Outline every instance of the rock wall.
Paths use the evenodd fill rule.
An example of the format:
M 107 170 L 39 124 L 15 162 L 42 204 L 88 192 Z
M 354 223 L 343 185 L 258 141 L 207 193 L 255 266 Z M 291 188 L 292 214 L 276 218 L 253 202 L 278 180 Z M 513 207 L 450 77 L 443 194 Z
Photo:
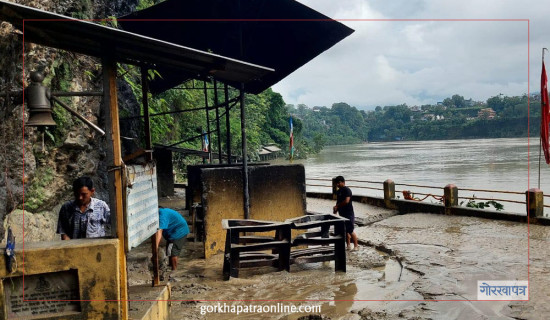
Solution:
M 105 161 L 105 139 L 57 105 L 54 109 L 54 116 L 57 126 L 43 132 L 31 127 L 23 127 L 23 121 L 28 119 L 28 110 L 22 103 L 22 89 L 28 85 L 30 71 L 42 71 L 46 77 L 44 84 L 50 87 L 52 91 L 101 91 L 102 82 L 100 61 L 95 58 L 42 46 L 26 43 L 23 54 L 21 32 L 6 22 L 0 22 L 0 93 L 8 96 L 0 96 L 0 221 L 0 238 L 5 242 L 5 228 L 9 225 L 16 229 L 22 228 L 23 208 L 25 215 L 25 241 L 51 240 L 53 230 L 54 237 L 59 205 L 72 197 L 71 185 L 75 178 L 85 175 L 92 177 L 96 187 L 96 197 L 108 200 L 107 182 L 107 169 Z M 21 0 L 12 2 L 77 18 L 103 18 L 126 14 L 134 10 L 139 0 L 123 1 L 64 0 L 52 1 L 45 0 L 29 1 Z M 104 128 L 100 107 L 102 97 L 74 97 L 61 99 L 89 120 Z M 119 107 L 131 115 L 139 112 L 139 104 L 126 83 L 119 80 Z M 122 136 L 138 139 L 139 123 L 121 123 Z M 124 147 L 128 150 L 135 146 L 131 143 L 125 143 Z

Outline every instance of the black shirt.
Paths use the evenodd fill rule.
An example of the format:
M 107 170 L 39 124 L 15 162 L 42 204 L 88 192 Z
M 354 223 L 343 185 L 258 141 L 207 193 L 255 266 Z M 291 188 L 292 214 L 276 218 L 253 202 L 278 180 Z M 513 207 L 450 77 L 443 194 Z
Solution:
M 347 187 L 344 186 L 337 191 L 337 204 L 339 204 L 344 201 L 348 197 L 350 197 L 350 202 L 347 204 L 343 206 L 338 208 L 338 210 L 339 214 L 343 217 L 350 217 L 354 215 L 354 212 L 351 199 L 352 195 L 351 189 Z

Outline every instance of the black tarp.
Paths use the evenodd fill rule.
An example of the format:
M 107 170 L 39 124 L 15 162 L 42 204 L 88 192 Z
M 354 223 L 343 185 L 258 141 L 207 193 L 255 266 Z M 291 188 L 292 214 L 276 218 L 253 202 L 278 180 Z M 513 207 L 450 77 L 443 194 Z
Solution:
M 259 93 L 273 85 L 315 57 L 351 34 L 354 30 L 312 9 L 293 0 L 168 0 L 149 8 L 119 18 L 119 23 L 125 30 L 174 43 L 272 68 L 274 72 L 246 85 L 244 90 L 250 93 Z M 166 69 L 158 68 L 163 78 L 152 81 L 151 90 L 158 93 L 173 87 L 185 81 L 188 77 Z M 227 83 L 238 88 L 238 83 L 229 82 Z

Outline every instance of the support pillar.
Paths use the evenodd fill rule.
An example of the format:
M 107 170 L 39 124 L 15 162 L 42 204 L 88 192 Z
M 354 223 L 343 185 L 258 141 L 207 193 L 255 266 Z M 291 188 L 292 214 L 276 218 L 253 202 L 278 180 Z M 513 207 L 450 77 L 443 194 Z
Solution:
M 142 97 L 143 110 L 144 122 L 145 146 L 147 153 L 146 158 L 149 163 L 153 160 L 152 149 L 152 144 L 150 128 L 150 120 L 148 100 L 148 78 L 147 80 L 148 73 L 148 69 L 142 66 L 141 71 Z
M 232 163 L 231 158 L 231 143 L 230 122 L 230 116 L 229 95 L 228 88 L 227 84 L 224 84 L 224 94 L 226 106 L 225 105 L 226 111 L 226 139 L 227 159 L 227 163 L 230 164 Z
M 243 175 L 242 173 L 243 181 L 243 198 L 244 218 L 249 220 L 250 216 L 249 208 L 250 206 L 249 191 L 248 178 L 247 149 L 246 132 L 245 109 L 244 88 L 244 84 L 241 84 L 240 93 L 241 120 L 241 128 L 242 150 L 242 161 Z
M 395 184 L 393 180 L 389 179 L 388 179 L 383 183 L 384 195 L 384 201 L 386 208 L 395 208 L 395 207 L 390 200 L 395 199 Z
M 121 149 L 118 107 L 117 97 L 116 76 L 116 64 L 113 60 L 102 59 L 103 71 L 103 90 L 104 94 L 103 106 L 105 113 L 106 125 L 107 161 L 109 169 L 108 175 L 109 203 L 111 211 L 111 220 L 112 232 L 116 232 L 115 236 L 119 239 L 118 250 L 118 258 L 119 264 L 121 315 L 122 319 L 128 319 L 128 301 L 126 259 L 126 253 L 125 218 L 123 206 L 122 173 L 123 167 Z
M 212 141 L 210 133 L 210 121 L 209 112 L 208 101 L 207 82 L 203 80 L 204 90 L 205 108 L 206 116 L 206 120 L 207 130 L 206 134 L 208 138 L 208 144 L 209 142 L 208 149 L 208 163 L 212 163 L 212 151 L 211 144 L 212 146 Z
M 217 141 L 218 159 L 218 163 L 221 164 L 223 163 L 222 157 L 221 138 L 220 122 L 219 109 L 219 102 L 218 93 L 217 82 L 218 81 L 214 80 L 214 95 L 215 105 L 216 123 Z
M 456 185 L 452 184 L 449 184 L 444 187 L 444 196 L 445 214 L 447 215 L 451 215 L 452 213 L 451 211 L 453 206 L 458 206 L 458 189 Z
M 529 218 L 539 218 L 544 216 L 544 202 L 543 191 L 537 188 L 533 188 L 526 191 L 526 204 L 527 214 Z

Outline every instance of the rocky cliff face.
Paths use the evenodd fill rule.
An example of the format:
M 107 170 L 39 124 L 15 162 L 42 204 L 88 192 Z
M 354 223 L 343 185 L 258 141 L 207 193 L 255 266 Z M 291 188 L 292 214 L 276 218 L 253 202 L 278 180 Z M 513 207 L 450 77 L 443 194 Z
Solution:
M 104 145 L 106 140 L 60 107 L 54 107 L 54 119 L 58 126 L 41 131 L 31 127 L 23 127 L 23 120 L 28 120 L 28 110 L 22 103 L 21 90 L 29 84 L 29 73 L 35 70 L 43 72 L 46 77 L 44 84 L 50 87 L 52 91 L 100 91 L 102 78 L 98 59 L 56 49 L 25 43 L 24 57 L 21 32 L 5 22 L 0 23 L 0 218 L 3 222 L 0 226 L 0 237 L 4 240 L 5 229 L 8 225 L 15 229 L 16 241 L 22 242 L 23 208 L 25 216 L 25 241 L 54 240 L 59 205 L 72 197 L 71 185 L 75 178 L 85 175 L 91 176 L 96 185 L 96 197 L 109 200 L 106 188 L 107 174 Z M 93 1 L 89 0 L 27 1 L 22 0 L 13 2 L 77 18 L 105 18 L 109 16 L 119 16 L 133 11 L 138 1 L 107 0 Z M 100 97 L 73 97 L 62 99 L 71 107 L 89 120 L 103 128 Z M 125 83 L 119 81 L 119 104 L 122 109 L 128 109 L 131 114 L 139 111 L 139 104 Z M 131 125 L 126 125 L 124 135 L 137 135 Z

